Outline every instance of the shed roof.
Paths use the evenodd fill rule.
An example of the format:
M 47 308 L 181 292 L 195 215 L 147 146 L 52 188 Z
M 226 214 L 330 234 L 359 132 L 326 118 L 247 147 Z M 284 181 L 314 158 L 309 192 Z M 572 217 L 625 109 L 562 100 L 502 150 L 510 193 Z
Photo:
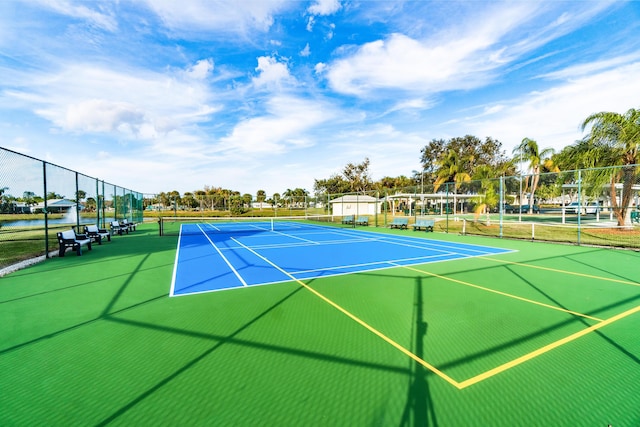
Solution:
M 334 199 L 328 202 L 331 203 L 376 203 L 381 201 L 374 197 L 366 195 L 346 195 Z

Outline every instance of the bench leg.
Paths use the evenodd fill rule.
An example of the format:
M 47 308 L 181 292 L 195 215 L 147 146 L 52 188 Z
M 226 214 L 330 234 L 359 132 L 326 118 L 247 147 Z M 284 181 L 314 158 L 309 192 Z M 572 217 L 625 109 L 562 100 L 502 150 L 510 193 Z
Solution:
M 66 246 L 62 245 L 61 245 L 59 249 L 59 257 L 64 257 L 66 249 Z
M 81 256 L 82 254 L 81 250 L 81 246 L 78 242 L 78 244 L 75 244 L 74 246 L 76 250 L 77 256 Z

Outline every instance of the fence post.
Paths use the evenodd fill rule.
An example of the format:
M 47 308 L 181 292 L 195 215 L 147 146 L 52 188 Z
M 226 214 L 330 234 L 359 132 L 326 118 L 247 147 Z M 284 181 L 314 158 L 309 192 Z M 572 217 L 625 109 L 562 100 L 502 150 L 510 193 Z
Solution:
M 43 180 L 44 196 L 44 200 L 43 207 L 44 205 L 45 231 L 45 253 L 46 258 L 49 258 L 49 244 L 48 221 L 48 214 L 47 191 L 47 181 L 46 162 L 44 161 L 42 162 L 43 168 Z
M 500 199 L 499 216 L 499 237 L 502 238 L 503 236 L 503 224 L 504 202 L 504 176 L 501 176 L 499 182 Z
M 581 218 L 582 206 L 581 183 L 581 170 L 578 170 L 578 200 L 577 223 L 577 244 L 580 245 L 581 241 Z
M 75 208 L 76 224 L 76 228 L 78 233 L 81 233 L 80 226 L 80 215 L 79 194 L 79 186 L 78 173 L 76 170 L 75 175 L 75 201 L 76 205 Z

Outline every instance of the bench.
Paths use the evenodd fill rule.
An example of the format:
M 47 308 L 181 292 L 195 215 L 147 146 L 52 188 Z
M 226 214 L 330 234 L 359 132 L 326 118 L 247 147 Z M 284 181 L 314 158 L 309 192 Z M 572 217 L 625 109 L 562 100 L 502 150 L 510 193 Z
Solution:
M 427 232 L 433 232 L 434 230 L 435 221 L 434 220 L 422 219 L 416 219 L 415 225 L 414 223 L 413 225 L 414 231 L 419 231 L 417 230 L 423 229 Z
M 106 237 L 108 241 L 111 241 L 111 233 L 105 229 L 101 229 L 96 225 L 89 225 L 84 227 L 85 234 L 93 241 L 91 242 L 97 242 L 100 246 L 102 243 L 102 239 Z
M 640 223 L 640 211 L 631 211 L 631 215 L 630 216 L 632 224 L 634 222 Z
M 136 224 L 131 222 L 129 222 L 126 218 L 121 221 L 120 222 L 120 226 L 123 227 L 127 227 L 127 229 L 131 231 L 135 231 L 136 229 Z
M 116 220 L 111 222 L 110 225 L 111 230 L 111 234 L 115 234 L 116 233 L 120 235 L 122 235 L 125 231 L 128 235 L 129 231 L 129 227 L 120 223 Z
M 342 224 L 354 224 L 354 216 L 352 215 L 348 215 L 342 218 Z
M 359 216 L 356 221 L 355 220 L 356 225 L 368 226 L 369 222 L 369 218 L 366 216 Z
M 87 235 L 83 234 L 76 234 L 74 230 L 68 230 L 57 233 L 57 237 L 59 242 L 59 256 L 63 258 L 65 253 L 68 248 L 75 250 L 78 256 L 83 255 L 81 250 L 82 246 L 87 245 L 88 249 L 91 250 L 91 239 Z
M 408 227 L 408 218 L 394 218 L 391 224 L 390 223 L 390 228 L 407 229 Z

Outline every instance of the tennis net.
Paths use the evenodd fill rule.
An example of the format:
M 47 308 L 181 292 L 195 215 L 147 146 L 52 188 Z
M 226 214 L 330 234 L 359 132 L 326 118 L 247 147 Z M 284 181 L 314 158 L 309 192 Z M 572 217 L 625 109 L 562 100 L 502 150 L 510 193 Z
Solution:
M 328 215 L 277 217 L 159 217 L 159 235 L 164 236 L 205 233 L 227 233 L 231 234 L 279 231 L 289 231 L 309 229 L 330 225 L 341 226 L 340 218 Z

